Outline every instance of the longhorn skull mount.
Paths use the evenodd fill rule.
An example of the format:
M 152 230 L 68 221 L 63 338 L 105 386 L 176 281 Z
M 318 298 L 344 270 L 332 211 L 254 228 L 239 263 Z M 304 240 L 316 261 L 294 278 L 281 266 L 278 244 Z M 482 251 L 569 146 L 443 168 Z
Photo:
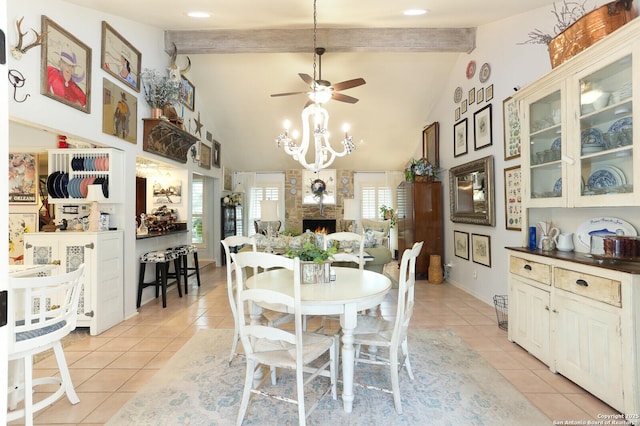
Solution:
M 178 52 L 177 51 L 177 47 L 175 43 L 173 43 L 173 49 L 170 56 L 170 63 L 168 68 L 169 72 L 169 78 L 174 81 L 180 81 L 181 74 L 187 73 L 191 67 L 191 62 L 189 57 L 187 55 L 187 65 L 184 69 L 180 69 L 176 62 Z
M 44 44 L 45 40 L 42 34 L 38 34 L 32 27 L 31 29 L 36 37 L 35 41 L 23 47 L 24 36 L 28 34 L 28 32 L 21 32 L 21 24 L 24 18 L 23 15 L 16 23 L 18 35 L 18 42 L 16 46 L 12 47 L 11 51 L 12 55 L 16 60 L 20 60 L 27 51 L 32 48 Z

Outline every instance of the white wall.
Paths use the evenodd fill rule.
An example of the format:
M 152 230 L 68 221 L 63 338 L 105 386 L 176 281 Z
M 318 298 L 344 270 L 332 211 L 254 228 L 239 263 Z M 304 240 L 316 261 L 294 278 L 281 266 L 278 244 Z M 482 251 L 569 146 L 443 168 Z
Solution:
M 546 46 L 516 44 L 527 39 L 527 33 L 535 27 L 546 28 L 545 23 L 552 24 L 550 6 L 477 28 L 477 47 L 471 54 L 462 54 L 452 70 L 450 80 L 443 83 L 443 91 L 437 104 L 438 108 L 430 113 L 424 125 L 436 121 L 440 122 L 440 166 L 446 169 L 491 155 L 494 157 L 495 173 L 495 203 L 496 223 L 495 227 L 455 223 L 451 222 L 449 206 L 445 206 L 445 250 L 444 263 L 452 265 L 449 271 L 448 281 L 490 304 L 494 294 L 506 294 L 508 266 L 504 246 L 520 246 L 520 232 L 506 230 L 504 206 L 504 168 L 519 165 L 520 159 L 504 162 L 502 101 L 514 93 L 514 87 L 524 86 L 538 78 L 551 69 Z M 456 87 L 462 87 L 463 99 L 467 99 L 469 89 L 485 88 L 493 83 L 494 98 L 490 102 L 492 106 L 492 146 L 474 150 L 473 128 L 474 112 L 487 105 L 487 101 L 470 104 L 467 111 L 460 119 L 468 118 L 468 153 L 456 158 L 453 154 L 453 127 L 455 123 L 454 111 L 460 104 L 454 103 L 453 97 Z M 472 262 L 472 254 L 468 260 L 454 256 L 453 235 L 454 230 L 491 236 L 491 267 Z M 487 62 L 491 68 L 490 79 L 483 84 L 479 80 L 480 67 Z M 448 170 L 441 174 L 444 185 L 445 203 L 450 203 Z M 476 61 L 477 69 L 473 78 L 467 80 L 466 69 L 470 60 Z
M 135 314 L 138 259 L 136 255 L 135 222 L 135 158 L 139 155 L 175 165 L 187 171 L 182 186 L 184 198 L 188 200 L 192 171 L 217 179 L 213 192 L 213 200 L 219 200 L 221 169 L 213 167 L 208 171 L 189 160 L 184 164 L 143 152 L 142 148 L 143 118 L 150 117 L 150 109 L 144 100 L 143 94 L 138 93 L 137 144 L 132 144 L 116 137 L 102 132 L 102 85 L 105 78 L 119 84 L 113 78 L 101 69 L 101 22 L 105 20 L 142 54 L 142 67 L 163 70 L 168 66 L 168 56 L 164 51 L 163 30 L 57 0 L 7 0 L 7 22 L 12 23 L 7 35 L 8 46 L 15 45 L 17 38 L 15 23 L 23 15 L 22 32 L 31 27 L 40 32 L 41 26 L 41 15 L 45 15 L 92 49 L 90 115 L 40 94 L 40 47 L 32 48 L 18 61 L 9 55 L 7 68 L 19 70 L 25 77 L 25 86 L 19 89 L 17 97 L 21 99 L 26 94 L 30 95 L 24 103 L 15 102 L 11 95 L 8 109 L 11 122 L 9 126 L 9 150 L 17 152 L 27 149 L 44 153 L 45 149 L 56 148 L 56 134 L 62 134 L 102 146 L 116 148 L 125 151 L 124 181 L 128 183 L 123 189 L 127 202 L 116 209 L 117 225 L 120 229 L 124 228 L 125 318 Z M 213 232 L 208 243 L 209 252 L 200 257 L 219 259 L 219 244 L 214 244 L 214 240 L 219 233 Z M 196 118 L 202 107 L 200 98 L 196 97 L 195 112 L 185 111 L 185 121 Z M 218 202 L 213 202 L 210 214 L 217 217 L 219 213 Z M 190 223 L 191 217 L 180 217 Z M 202 128 L 203 140 L 207 128 Z M 198 81 L 191 80 L 194 85 L 198 86 Z M 128 92 L 133 93 L 133 89 L 125 88 Z

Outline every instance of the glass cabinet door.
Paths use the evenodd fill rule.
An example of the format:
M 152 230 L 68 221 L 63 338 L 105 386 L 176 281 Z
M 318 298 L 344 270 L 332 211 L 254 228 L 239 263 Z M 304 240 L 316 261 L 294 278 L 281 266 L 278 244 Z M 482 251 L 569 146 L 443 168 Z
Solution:
M 563 195 L 566 191 L 562 184 L 563 170 L 561 159 L 564 151 L 561 137 L 563 129 L 562 94 L 561 90 L 557 89 L 545 96 L 526 105 L 527 123 L 529 130 L 528 152 L 530 172 L 529 181 L 529 195 L 532 202 L 536 204 L 534 200 L 538 199 L 546 205 L 564 203 Z
M 583 206 L 600 205 L 604 202 L 608 205 L 626 205 L 634 190 L 633 185 L 634 167 L 633 163 L 632 82 L 632 55 L 626 55 L 597 70 L 579 78 L 579 147 L 576 153 L 579 157 L 579 173 L 576 177 L 580 184 L 580 194 L 575 203 Z

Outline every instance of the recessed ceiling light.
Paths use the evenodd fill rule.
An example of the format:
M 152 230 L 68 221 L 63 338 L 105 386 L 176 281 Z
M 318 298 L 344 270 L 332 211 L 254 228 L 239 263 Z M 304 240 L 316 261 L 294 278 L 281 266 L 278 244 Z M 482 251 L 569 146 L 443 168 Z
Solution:
M 194 11 L 193 12 L 189 12 L 186 14 L 190 17 L 195 18 L 208 18 L 212 15 L 210 13 L 202 11 Z
M 426 14 L 428 11 L 429 10 L 421 9 L 408 9 L 403 12 L 405 16 L 417 16 Z

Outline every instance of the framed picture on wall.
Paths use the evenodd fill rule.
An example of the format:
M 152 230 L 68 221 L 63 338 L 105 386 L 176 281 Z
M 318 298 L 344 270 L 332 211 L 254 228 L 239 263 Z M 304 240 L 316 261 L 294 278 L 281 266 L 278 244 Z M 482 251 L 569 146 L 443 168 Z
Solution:
M 135 144 L 137 143 L 137 96 L 121 88 L 106 78 L 103 78 L 103 112 L 102 129 L 103 133 L 113 135 L 126 141 Z
M 8 184 L 9 190 L 9 203 L 14 204 L 36 204 L 37 198 L 38 177 L 37 168 L 37 154 L 33 153 L 9 153 L 9 180 Z
M 491 267 L 491 260 L 490 237 L 489 235 L 472 234 L 471 239 L 472 254 L 473 262 L 489 267 Z
M 90 114 L 91 78 L 91 48 L 86 45 L 46 16 L 42 15 L 42 34 L 46 36 L 46 43 L 42 44 L 41 55 L 41 94 L 86 113 Z
M 512 97 L 508 97 L 503 102 L 503 121 L 504 143 L 504 161 L 520 157 L 521 153 L 521 147 L 520 124 L 517 103 Z
M 429 163 L 439 168 L 439 122 L 434 122 L 426 127 L 423 131 L 423 158 L 426 158 Z
M 194 111 L 195 106 L 195 86 L 185 77 L 182 74 L 180 77 L 180 82 L 179 99 L 182 104 L 192 111 Z
M 467 153 L 468 149 L 467 136 L 467 118 L 465 118 L 454 125 L 454 157 L 457 157 Z
M 215 167 L 220 168 L 221 166 L 221 145 L 218 141 L 214 141 L 213 148 L 213 164 Z
M 514 166 L 504 169 L 505 195 L 505 224 L 507 230 L 521 230 L 521 215 L 522 211 L 521 204 L 521 165 Z
M 140 92 L 141 58 L 141 53 L 123 37 L 111 26 L 106 21 L 102 21 L 101 65 L 102 69 L 108 73 L 135 90 L 136 92 Z
M 223 190 L 226 191 L 233 191 L 233 186 L 232 188 L 233 182 L 232 169 L 231 169 L 227 167 L 223 167 L 222 175 L 223 177 Z
M 474 149 L 476 150 L 487 147 L 492 145 L 492 111 L 491 104 L 489 104 L 474 113 Z
M 202 142 L 200 142 L 200 158 L 199 163 L 200 167 L 207 169 L 211 169 L 211 164 L 212 148 L 208 145 Z
M 454 231 L 454 246 L 455 256 L 469 261 L 469 233 L 465 232 L 458 231 Z
M 23 264 L 24 256 L 24 233 L 38 232 L 37 221 L 37 213 L 9 213 L 8 217 L 9 227 L 9 264 Z

